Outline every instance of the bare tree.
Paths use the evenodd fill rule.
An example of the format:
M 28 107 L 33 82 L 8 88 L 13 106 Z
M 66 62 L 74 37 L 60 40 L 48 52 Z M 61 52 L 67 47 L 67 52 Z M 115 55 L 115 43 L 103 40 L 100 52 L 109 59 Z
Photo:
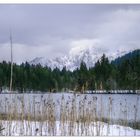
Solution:
M 10 38 L 11 52 L 11 69 L 10 82 L 10 94 L 12 91 L 12 84 L 13 70 L 13 51 L 12 38 L 12 33 L 10 29 Z

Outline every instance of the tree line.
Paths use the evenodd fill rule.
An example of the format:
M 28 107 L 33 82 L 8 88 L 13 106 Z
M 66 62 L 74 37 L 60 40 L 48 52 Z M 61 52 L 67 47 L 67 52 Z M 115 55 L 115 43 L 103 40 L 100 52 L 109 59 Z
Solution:
M 36 65 L 31 65 L 27 62 L 20 64 L 22 65 L 13 64 L 13 90 L 18 90 L 19 92 L 36 91 L 40 91 L 45 92 L 47 91 L 52 92 L 63 91 L 72 90 L 76 91 L 93 90 L 105 89 L 106 90 L 123 89 L 127 89 L 127 90 L 131 89 L 135 90 L 140 88 L 140 51 L 136 50 L 134 55 L 132 56 L 134 57 L 128 57 L 124 59 L 119 58 L 114 61 L 110 62 L 108 58 L 107 58 L 104 53 L 103 56 L 96 62 L 94 67 L 88 69 L 86 65 L 83 61 L 81 62 L 80 67 L 73 71 L 68 71 L 65 66 L 62 70 L 57 69 L 59 68 L 52 69 L 46 66 L 47 67 L 42 67 L 40 64 Z M 10 66 L 11 66 L 10 62 L 8 62 L 4 61 L 0 63 L 0 87 L 9 87 L 10 77 Z

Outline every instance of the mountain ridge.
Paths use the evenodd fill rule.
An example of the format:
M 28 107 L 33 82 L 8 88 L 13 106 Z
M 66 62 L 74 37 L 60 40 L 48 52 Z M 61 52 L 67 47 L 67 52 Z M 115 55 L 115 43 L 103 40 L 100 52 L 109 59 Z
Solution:
M 109 59 L 109 61 L 112 61 L 123 56 L 128 53 L 130 53 L 136 50 L 117 51 L 116 53 L 106 53 L 108 54 L 102 53 L 98 53 L 93 50 L 92 50 L 88 48 L 84 50 L 82 50 L 78 53 L 73 55 L 71 54 L 60 57 L 56 57 L 52 59 L 48 59 L 44 57 L 37 57 L 28 63 L 35 65 L 39 64 L 45 67 L 46 66 L 51 68 L 52 69 L 56 68 L 56 67 L 60 69 L 61 70 L 64 68 L 62 67 L 66 67 L 66 69 L 72 71 L 80 67 L 80 64 L 83 60 L 86 64 L 87 68 L 94 67 L 94 65 L 97 61 L 98 60 L 100 59 L 103 54 L 105 54 Z

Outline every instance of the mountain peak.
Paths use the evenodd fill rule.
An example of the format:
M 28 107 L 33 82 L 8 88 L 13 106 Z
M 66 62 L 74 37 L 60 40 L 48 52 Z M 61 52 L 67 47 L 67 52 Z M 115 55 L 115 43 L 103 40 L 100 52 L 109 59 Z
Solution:
M 86 63 L 87 67 L 88 68 L 93 67 L 96 61 L 100 59 L 103 54 L 104 53 L 99 53 L 95 47 L 91 46 L 90 47 L 74 48 L 73 47 L 68 56 L 56 57 L 52 59 L 48 59 L 43 57 L 37 57 L 28 63 L 36 65 L 39 64 L 41 64 L 43 66 L 47 66 L 51 68 L 52 69 L 56 68 L 56 67 L 60 69 L 61 71 L 65 66 L 68 70 L 72 71 L 80 67 L 80 64 L 83 60 Z M 115 53 L 105 53 L 107 57 L 108 57 L 110 61 L 116 59 L 118 57 L 122 56 L 130 51 L 121 51 L 119 50 Z

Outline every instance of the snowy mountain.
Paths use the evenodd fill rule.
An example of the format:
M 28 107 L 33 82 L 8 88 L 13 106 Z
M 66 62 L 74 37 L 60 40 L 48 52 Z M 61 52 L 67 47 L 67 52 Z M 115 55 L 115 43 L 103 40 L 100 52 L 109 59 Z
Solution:
M 96 51 L 98 50 L 92 47 L 88 47 L 90 48 L 86 48 L 82 49 L 77 51 L 79 52 L 75 52 L 75 50 L 71 50 L 69 53 L 69 55 L 60 57 L 56 57 L 52 59 L 48 59 L 44 57 L 38 57 L 29 62 L 31 64 L 38 65 L 36 64 L 41 64 L 43 66 L 47 66 L 51 68 L 52 69 L 56 68 L 56 67 L 60 69 L 61 71 L 63 67 L 66 67 L 67 69 L 72 71 L 76 69 L 77 68 L 79 68 L 81 61 L 84 61 L 86 64 L 88 68 L 94 66 L 95 62 L 100 59 L 103 54 L 103 52 L 101 53 L 98 52 L 100 51 Z M 108 54 L 106 51 L 105 53 L 107 57 L 108 57 L 110 61 L 116 59 L 118 57 L 122 56 L 127 53 L 131 51 L 129 50 L 130 51 L 126 50 L 128 51 L 116 51 L 116 53 L 112 53 L 108 51 Z

